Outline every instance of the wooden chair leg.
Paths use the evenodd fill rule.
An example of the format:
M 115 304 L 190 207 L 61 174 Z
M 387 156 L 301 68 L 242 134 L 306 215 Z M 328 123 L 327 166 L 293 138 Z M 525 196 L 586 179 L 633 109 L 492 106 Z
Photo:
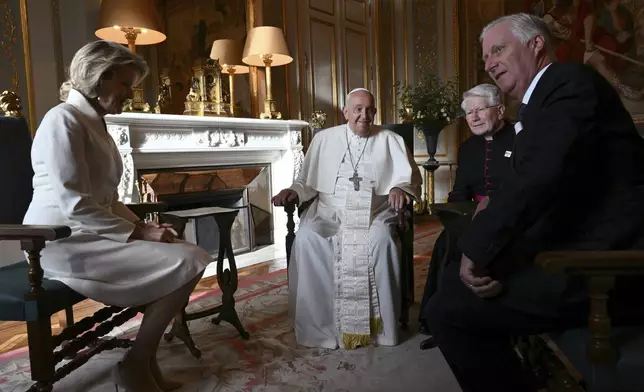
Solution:
M 295 226 L 294 217 L 295 207 L 296 207 L 295 203 L 289 203 L 284 207 L 287 214 L 287 232 L 286 241 L 287 269 L 290 262 L 290 258 L 292 246 L 295 238 Z
M 43 318 L 39 320 L 27 322 L 28 342 L 31 371 L 32 380 L 36 382 L 35 390 L 39 392 L 51 392 L 53 388 L 55 372 L 55 366 L 53 352 L 52 334 L 50 320 L 49 318 Z
M 74 320 L 73 307 L 69 307 L 62 311 L 58 312 L 57 315 L 59 324 L 62 330 L 74 324 Z

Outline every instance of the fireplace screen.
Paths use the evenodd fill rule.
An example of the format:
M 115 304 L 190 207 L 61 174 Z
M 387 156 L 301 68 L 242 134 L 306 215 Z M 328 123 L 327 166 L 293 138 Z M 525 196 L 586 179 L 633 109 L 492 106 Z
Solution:
M 222 207 L 240 209 L 232 229 L 232 246 L 235 254 L 251 251 L 261 246 L 273 244 L 272 229 L 272 218 L 270 204 L 271 193 L 270 184 L 270 165 L 228 168 L 224 167 L 206 168 L 187 168 L 140 170 L 138 183 L 141 200 L 150 201 L 161 201 L 167 203 L 169 212 L 204 207 Z M 218 230 L 213 218 L 201 218 L 186 228 L 186 240 L 196 243 L 214 256 L 219 252 Z

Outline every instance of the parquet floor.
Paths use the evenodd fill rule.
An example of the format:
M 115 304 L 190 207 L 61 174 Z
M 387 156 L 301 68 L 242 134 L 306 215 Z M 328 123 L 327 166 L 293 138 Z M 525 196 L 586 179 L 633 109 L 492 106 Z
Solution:
M 26 324 L 23 322 L 0 322 L 0 354 L 15 350 L 27 346 L 27 341 Z M 280 269 L 286 268 L 286 259 L 277 259 L 268 261 L 248 267 L 239 270 L 239 279 L 242 280 L 250 276 L 265 275 Z M 74 306 L 74 319 L 77 321 L 92 314 L 103 306 L 103 305 L 91 300 L 86 300 Z M 218 288 L 216 276 L 206 278 L 202 279 L 196 288 L 195 292 L 209 291 Z M 62 330 L 60 322 L 65 320 L 63 312 L 53 316 L 51 320 L 53 333 L 58 333 Z

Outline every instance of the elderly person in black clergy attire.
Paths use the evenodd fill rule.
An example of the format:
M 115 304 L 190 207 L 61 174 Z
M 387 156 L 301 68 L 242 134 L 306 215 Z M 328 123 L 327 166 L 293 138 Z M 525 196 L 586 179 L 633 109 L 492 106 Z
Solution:
M 515 132 L 512 124 L 505 120 L 505 107 L 502 101 L 498 87 L 490 84 L 480 84 L 464 93 L 461 107 L 464 111 L 466 120 L 473 135 L 459 147 L 458 166 L 454 186 L 448 197 L 448 202 L 480 201 L 491 195 L 502 186 L 503 178 L 507 176 L 510 169 L 510 159 L 513 146 Z M 423 309 L 429 299 L 436 291 L 443 262 L 460 261 L 461 255 L 456 246 L 456 232 L 449 235 L 444 230 L 438 238 L 434 247 L 430 264 L 430 271 L 426 283 L 420 308 Z M 430 334 L 422 311 L 419 316 L 420 332 L 424 334 Z M 421 350 L 435 347 L 434 341 L 431 337 L 421 342 Z
M 539 387 L 522 367 L 511 344 L 511 336 L 538 333 L 587 324 L 588 294 L 585 282 L 562 275 L 548 275 L 532 262 L 538 252 L 554 250 L 610 250 L 644 249 L 644 140 L 637 132 L 631 117 L 611 84 L 593 68 L 579 63 L 554 63 L 552 39 L 544 21 L 534 15 L 514 14 L 497 19 L 485 27 L 481 35 L 482 52 L 486 70 L 503 92 L 522 102 L 512 155 L 512 170 L 501 188 L 485 203 L 480 203 L 469 227 L 459 238 L 459 247 L 463 254 L 461 262 L 449 264 L 442 275 L 443 282 L 438 292 L 432 296 L 424 310 L 428 325 L 442 353 L 452 369 L 464 392 L 532 392 Z M 624 281 L 617 281 L 608 309 L 617 316 L 621 302 L 634 295 Z

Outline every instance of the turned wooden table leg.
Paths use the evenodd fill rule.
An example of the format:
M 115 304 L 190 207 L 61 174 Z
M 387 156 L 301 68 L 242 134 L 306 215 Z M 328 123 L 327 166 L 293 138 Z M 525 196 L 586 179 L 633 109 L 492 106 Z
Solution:
M 610 364 L 615 363 L 617 356 L 615 349 L 610 342 L 611 326 L 611 320 L 608 314 L 607 305 L 609 295 L 608 292 L 614 287 L 615 281 L 615 276 L 591 276 L 589 280 L 590 303 L 589 330 L 590 328 L 591 339 L 588 345 L 588 357 L 593 364 Z

